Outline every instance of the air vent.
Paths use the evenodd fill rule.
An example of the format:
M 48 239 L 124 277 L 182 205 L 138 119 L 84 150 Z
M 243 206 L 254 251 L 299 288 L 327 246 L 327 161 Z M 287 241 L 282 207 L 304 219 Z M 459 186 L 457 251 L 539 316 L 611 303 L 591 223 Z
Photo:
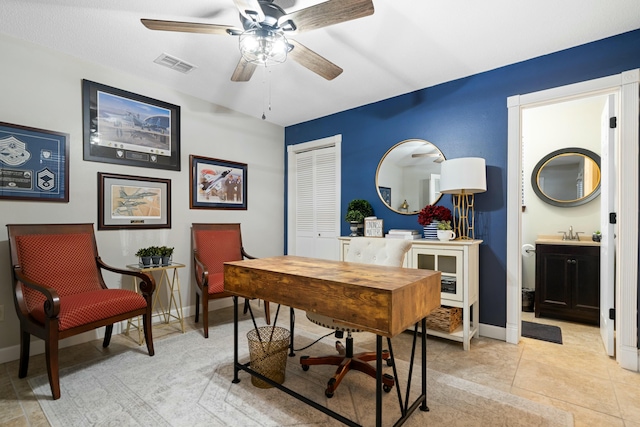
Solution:
M 188 63 L 177 58 L 171 56 L 163 52 L 154 62 L 156 63 L 186 74 L 192 71 L 196 67 Z

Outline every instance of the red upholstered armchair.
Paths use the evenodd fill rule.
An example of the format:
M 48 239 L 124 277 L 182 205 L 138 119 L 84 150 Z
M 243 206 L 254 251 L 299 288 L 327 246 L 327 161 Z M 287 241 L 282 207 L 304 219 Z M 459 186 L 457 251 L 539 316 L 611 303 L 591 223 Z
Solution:
M 200 298 L 202 302 L 202 307 L 204 335 L 208 339 L 208 300 L 213 299 L 223 298 L 233 296 L 224 290 L 224 279 L 223 266 L 224 262 L 256 258 L 247 254 L 243 248 L 240 228 L 240 224 L 226 224 L 192 223 L 192 240 L 195 280 L 196 278 L 196 303 L 195 322 L 199 322 Z M 265 311 L 266 323 L 270 325 L 270 316 L 269 303 L 265 301 Z M 245 311 L 248 304 L 245 300 Z
M 25 378 L 28 370 L 30 343 L 30 334 L 45 340 L 45 353 L 48 375 L 53 398 L 58 399 L 60 395 L 58 356 L 58 343 L 61 339 L 104 326 L 106 327 L 103 348 L 109 345 L 114 323 L 142 315 L 147 348 L 150 356 L 154 355 L 151 326 L 152 295 L 155 288 L 155 279 L 145 273 L 123 270 L 106 265 L 98 255 L 93 224 L 46 224 L 42 225 L 7 225 L 13 278 L 15 308 L 20 321 L 20 351 L 19 378 Z M 130 290 L 120 289 L 108 289 L 102 277 L 102 269 L 122 274 L 136 276 L 141 280 L 140 287 L 142 295 Z

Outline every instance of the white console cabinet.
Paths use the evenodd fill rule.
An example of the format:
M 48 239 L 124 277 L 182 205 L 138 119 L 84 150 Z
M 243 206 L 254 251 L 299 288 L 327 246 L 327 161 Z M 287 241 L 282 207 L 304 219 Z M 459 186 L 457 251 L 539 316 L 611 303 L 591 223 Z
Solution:
M 421 239 L 412 241 L 412 246 L 404 262 L 404 266 L 410 268 L 419 268 L 440 271 L 442 275 L 441 300 L 441 306 L 462 308 L 462 325 L 450 333 L 436 330 L 428 329 L 427 334 L 462 342 L 464 350 L 469 350 L 471 338 L 478 334 L 479 324 L 479 247 L 482 240 L 455 240 L 447 242 L 432 240 Z M 344 261 L 351 237 L 339 237 L 340 243 L 340 259 Z

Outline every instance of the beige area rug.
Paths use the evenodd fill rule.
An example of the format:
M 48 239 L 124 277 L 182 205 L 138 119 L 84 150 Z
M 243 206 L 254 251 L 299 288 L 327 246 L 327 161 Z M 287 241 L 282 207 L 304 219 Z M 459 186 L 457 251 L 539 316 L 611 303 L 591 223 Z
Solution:
M 155 342 L 156 355 L 149 358 L 144 347 L 61 370 L 61 400 L 51 400 L 47 375 L 31 378 L 29 382 L 49 422 L 55 426 L 337 426 L 341 423 L 275 388 L 263 389 L 253 386 L 249 374 L 240 371 L 240 383 L 232 384 L 233 371 L 232 324 L 210 327 L 210 338 L 206 339 L 197 331 Z M 494 389 L 428 369 L 427 402 L 431 412 L 416 411 L 404 425 L 410 426 L 573 426 L 573 419 L 570 413 Z M 299 356 L 332 353 L 334 339 L 330 336 L 287 361 L 285 385 L 364 426 L 375 426 L 375 384 L 371 378 L 359 372 L 349 372 L 332 398 L 328 400 L 323 393 L 335 367 L 314 365 L 306 372 L 299 366 Z M 399 416 L 397 393 L 395 389 L 383 396 L 384 426 L 392 425 Z M 249 320 L 240 323 L 240 361 L 249 361 L 246 333 L 252 325 Z M 395 356 L 404 396 L 409 364 Z M 318 338 L 303 331 L 296 331 L 296 347 L 301 347 Z M 414 369 L 413 391 L 409 402 L 415 401 L 420 383 L 419 366 Z M 391 368 L 385 365 L 385 372 L 393 373 Z

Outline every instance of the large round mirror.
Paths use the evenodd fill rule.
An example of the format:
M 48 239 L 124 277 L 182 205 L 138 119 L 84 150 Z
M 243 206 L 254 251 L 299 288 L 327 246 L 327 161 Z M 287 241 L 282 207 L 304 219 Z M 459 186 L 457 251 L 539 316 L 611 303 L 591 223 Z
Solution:
M 425 206 L 429 204 L 435 204 L 441 197 L 439 185 L 440 179 L 440 165 L 445 158 L 441 151 L 433 144 L 427 141 L 418 139 L 410 139 L 398 143 L 389 149 L 380 160 L 376 173 L 376 185 L 379 197 L 389 209 L 402 214 L 416 214 Z
M 600 157 L 592 151 L 580 148 L 566 148 L 552 152 L 539 161 L 532 172 L 531 183 L 534 191 L 539 198 L 552 205 L 562 207 L 571 207 L 584 204 L 599 196 L 601 175 L 600 168 Z

